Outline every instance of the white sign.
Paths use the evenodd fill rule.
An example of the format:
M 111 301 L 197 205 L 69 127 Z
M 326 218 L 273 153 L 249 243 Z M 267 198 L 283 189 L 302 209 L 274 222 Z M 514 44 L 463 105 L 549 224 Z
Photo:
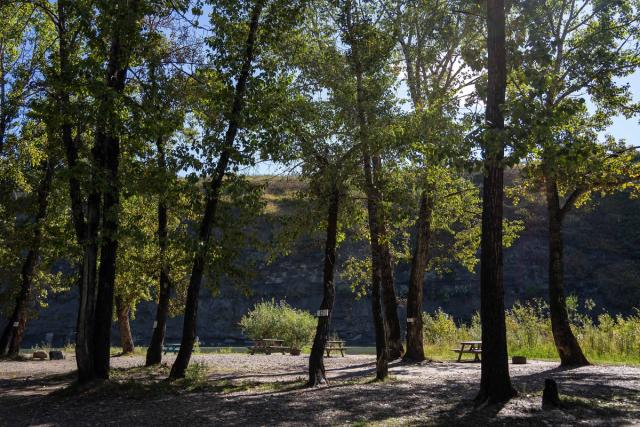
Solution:
M 415 318 L 407 318 L 407 323 L 413 323 L 415 322 Z
M 157 326 L 157 321 L 154 321 L 153 324 L 153 328 L 154 330 Z
M 17 328 L 19 326 L 19 322 L 15 322 L 12 324 L 14 325 L 12 326 Z
M 325 317 L 329 316 L 329 310 L 327 309 L 322 309 L 317 311 L 317 317 Z

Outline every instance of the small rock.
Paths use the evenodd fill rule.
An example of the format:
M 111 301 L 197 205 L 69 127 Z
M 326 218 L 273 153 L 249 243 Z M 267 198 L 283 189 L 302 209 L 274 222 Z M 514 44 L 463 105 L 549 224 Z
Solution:
M 65 359 L 65 357 L 61 350 L 53 350 L 49 352 L 49 359 L 52 360 L 61 360 Z
M 40 351 L 35 351 L 32 356 L 33 359 L 47 360 L 47 353 L 43 351 L 39 350 Z

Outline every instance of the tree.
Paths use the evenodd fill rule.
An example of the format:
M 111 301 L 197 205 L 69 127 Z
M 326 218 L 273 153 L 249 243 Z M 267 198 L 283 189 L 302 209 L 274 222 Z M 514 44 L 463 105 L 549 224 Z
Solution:
M 340 5 L 340 28 L 342 41 L 348 46 L 347 61 L 355 83 L 355 122 L 358 132 L 358 142 L 361 148 L 364 180 L 363 188 L 367 197 L 367 205 L 370 237 L 372 274 L 371 294 L 378 360 L 377 369 L 377 379 L 384 379 L 387 375 L 387 364 L 390 359 L 395 359 L 401 356 L 403 351 L 393 276 L 393 263 L 388 240 L 382 194 L 383 183 L 381 150 L 375 143 L 373 129 L 381 127 L 379 112 L 387 106 L 385 96 L 390 85 L 388 71 L 388 60 L 394 42 L 387 32 L 372 25 L 371 8 L 363 3 L 347 1 Z
M 215 167 L 206 166 L 211 175 L 206 183 L 204 212 L 200 222 L 186 302 L 181 347 L 169 377 L 174 379 L 183 377 L 191 356 L 196 334 L 198 298 L 209 251 L 213 226 L 216 219 L 223 183 L 231 166 L 237 170 L 238 163 L 250 161 L 258 148 L 245 144 L 249 155 L 244 154 L 236 143 L 236 139 L 243 127 L 247 126 L 245 105 L 247 96 L 254 105 L 258 105 L 256 97 L 265 96 L 260 91 L 263 80 L 277 76 L 277 65 L 270 62 L 267 53 L 269 48 L 283 39 L 296 21 L 300 6 L 297 2 L 290 2 L 258 0 L 243 2 L 212 2 L 213 12 L 211 16 L 216 32 L 207 40 L 215 61 L 213 70 L 202 69 L 203 77 L 213 77 L 210 88 L 210 99 L 221 100 L 221 106 L 206 103 L 208 119 L 206 131 L 211 142 L 214 132 L 221 132 L 220 144 L 205 147 L 208 155 L 218 156 Z M 217 96 L 222 93 L 231 100 L 230 104 Z M 268 154 L 268 147 L 264 147 L 264 155 Z M 217 121 L 221 114 L 223 121 Z M 227 128 L 222 133 L 219 128 Z
M 30 108 L 40 109 L 45 103 L 42 92 L 35 89 L 44 66 L 49 40 L 52 35 L 52 29 L 47 20 L 37 8 L 27 5 L 0 6 L 0 13 L 7 24 L 0 33 L 0 156 L 3 160 L 0 170 L 0 177 L 3 181 L 1 199 L 5 207 L 16 192 L 34 192 L 35 208 L 31 212 L 22 199 L 12 215 L 12 222 L 25 230 L 17 230 L 10 225 L 4 232 L 15 238 L 21 234 L 25 237 L 16 241 L 23 247 L 15 247 L 19 251 L 26 249 L 26 255 L 21 263 L 19 291 L 15 295 L 13 308 L 0 338 L 0 355 L 17 356 L 28 319 L 28 310 L 32 296 L 38 265 L 41 261 L 44 236 L 43 228 L 47 219 L 49 200 L 55 170 L 58 166 L 57 153 L 51 141 L 51 131 L 44 128 L 41 114 L 20 127 L 17 120 L 22 113 Z M 25 215 L 31 217 L 26 222 L 18 219 Z M 21 199 L 33 197 L 26 193 Z M 35 143 L 27 139 L 34 138 Z
M 483 141 L 484 174 L 483 183 L 483 198 L 481 244 L 481 308 L 480 312 L 482 328 L 483 354 L 481 365 L 481 377 L 480 390 L 475 400 L 478 405 L 505 401 L 516 395 L 516 391 L 512 388 L 509 374 L 506 336 L 503 271 L 503 202 L 505 133 L 503 106 L 506 94 L 506 62 L 505 7 L 504 0 L 487 0 L 486 19 L 487 30 L 488 78 L 485 113 L 486 125 Z
M 549 236 L 549 263 L 548 272 L 550 313 L 554 341 L 563 366 L 581 366 L 589 364 L 570 326 L 564 289 L 563 225 L 568 212 L 588 201 L 595 194 L 604 194 L 628 188 L 639 176 L 636 155 L 632 148 L 609 137 L 599 138 L 610 124 L 612 115 L 623 114 L 629 117 L 638 111 L 638 105 L 633 103 L 629 88 L 617 82 L 635 71 L 640 63 L 640 50 L 636 38 L 640 29 L 638 9 L 630 2 L 601 2 L 570 0 L 555 0 L 547 3 L 522 4 L 521 14 L 527 25 L 523 31 L 524 48 L 515 55 L 519 64 L 511 76 L 513 99 L 510 103 L 515 131 L 520 140 L 527 141 L 523 148 L 529 153 L 525 170 L 526 188 L 542 189 L 546 201 Z
M 408 132 L 411 136 L 404 149 L 409 162 L 417 167 L 415 173 L 423 177 L 418 186 L 422 191 L 418 201 L 414 250 L 410 261 L 411 267 L 407 300 L 407 350 L 402 360 L 417 362 L 425 361 L 422 331 L 422 307 L 424 278 L 429 262 L 429 247 L 432 236 L 432 224 L 435 204 L 442 196 L 437 180 L 449 166 L 451 174 L 461 173 L 452 169 L 468 163 L 470 146 L 465 141 L 465 120 L 459 120 L 461 102 L 465 96 L 470 99 L 475 98 L 473 92 L 467 96 L 462 92 L 477 80 L 479 67 L 479 20 L 475 14 L 461 14 L 459 10 L 469 6 L 451 2 L 416 0 L 397 3 L 391 17 L 398 27 L 397 36 L 405 67 L 405 79 L 413 109 L 408 125 L 416 129 Z

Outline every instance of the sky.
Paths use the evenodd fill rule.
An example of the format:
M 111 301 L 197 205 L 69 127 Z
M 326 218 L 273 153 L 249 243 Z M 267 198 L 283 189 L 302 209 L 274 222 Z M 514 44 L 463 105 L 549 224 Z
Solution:
M 626 139 L 627 143 L 631 145 L 640 145 L 640 126 L 638 117 L 627 119 L 623 117 L 615 117 L 609 133 L 617 138 L 622 138 Z M 630 83 L 635 102 L 640 101 L 640 72 L 636 72 L 630 77 L 628 81 Z
M 618 139 L 622 139 L 626 140 L 627 144 L 632 145 L 640 146 L 640 117 L 634 117 L 627 119 L 622 116 L 613 117 L 613 122 L 606 133 L 611 135 Z M 270 162 L 263 162 L 251 167 L 247 167 L 243 172 L 249 175 L 280 175 L 288 171 L 288 167 Z M 640 102 L 640 70 L 629 77 L 625 82 L 630 84 L 631 91 L 635 102 Z

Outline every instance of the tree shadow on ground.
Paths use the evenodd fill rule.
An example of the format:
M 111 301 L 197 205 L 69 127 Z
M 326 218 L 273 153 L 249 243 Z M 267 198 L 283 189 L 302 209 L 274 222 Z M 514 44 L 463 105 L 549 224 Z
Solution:
M 528 374 L 513 373 L 513 383 L 521 395 L 505 405 L 494 405 L 478 410 L 473 409 L 473 398 L 477 392 L 479 365 L 454 366 L 463 373 L 454 378 L 431 380 L 414 376 L 417 368 L 444 372 L 455 368 L 450 364 L 431 364 L 416 367 L 394 362 L 391 366 L 392 379 L 384 382 L 373 382 L 374 362 L 350 366 L 345 369 L 331 369 L 330 385 L 309 389 L 304 386 L 304 381 L 292 380 L 264 382 L 259 376 L 213 377 L 200 384 L 182 384 L 158 379 L 141 367 L 119 370 L 125 380 L 105 382 L 91 389 L 74 389 L 75 373 L 32 378 L 0 380 L 0 424 L 17 425 L 45 423 L 55 425 L 85 425 L 89 420 L 96 424 L 175 425 L 224 425 L 237 426 L 273 424 L 343 424 L 355 422 L 383 422 L 406 425 L 479 425 L 490 424 L 523 425 L 586 422 L 594 424 L 620 425 L 629 424 L 629 416 L 639 417 L 637 410 L 630 413 L 630 406 L 639 404 L 638 390 L 627 384 L 632 378 L 614 372 L 597 375 L 589 371 L 554 368 Z M 554 378 L 559 384 L 565 409 L 544 412 L 541 408 L 541 393 L 545 378 Z M 291 371 L 282 377 L 292 376 Z

